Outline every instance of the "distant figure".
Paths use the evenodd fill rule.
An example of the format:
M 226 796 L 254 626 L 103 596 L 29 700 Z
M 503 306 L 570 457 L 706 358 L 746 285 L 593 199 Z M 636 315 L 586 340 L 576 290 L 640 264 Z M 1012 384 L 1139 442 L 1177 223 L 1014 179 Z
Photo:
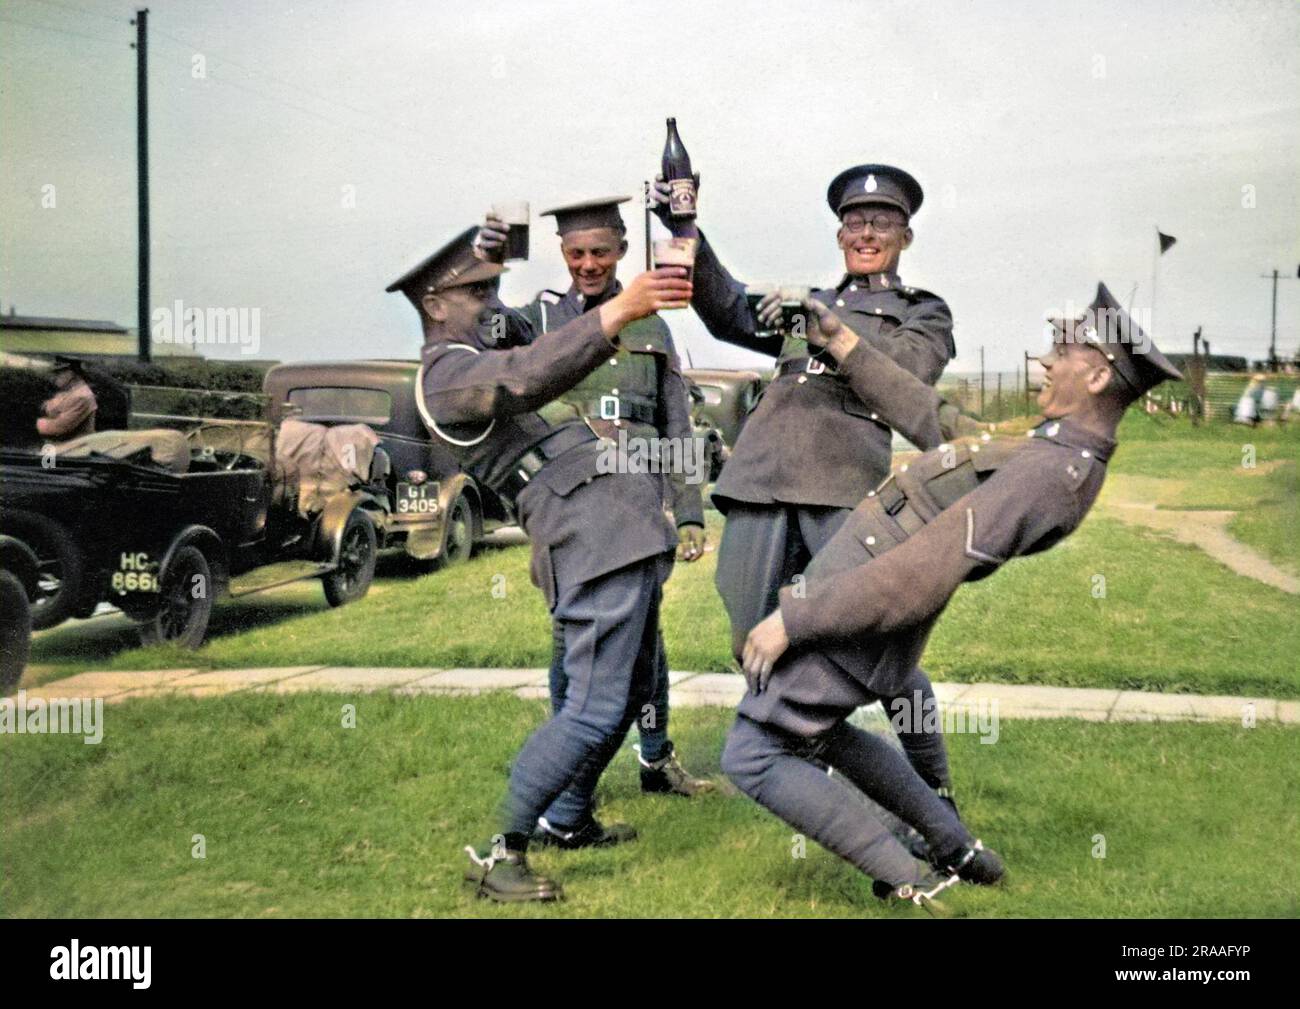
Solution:
M 1283 420 L 1286 421 L 1300 413 L 1300 385 L 1298 385 L 1294 391 L 1293 396 L 1284 409 L 1283 414 Z
M 1277 420 L 1280 405 L 1278 392 L 1275 386 L 1269 385 L 1263 388 L 1260 394 L 1259 407 L 1260 422 L 1271 424 Z
M 1252 377 L 1251 381 L 1236 404 L 1233 415 L 1234 422 L 1253 426 L 1258 423 L 1259 415 L 1257 400 L 1263 376 L 1257 375 Z
M 51 373 L 58 392 L 43 404 L 36 426 L 38 434 L 49 440 L 65 441 L 95 432 L 96 397 L 80 371 L 80 362 L 70 358 L 58 357 Z

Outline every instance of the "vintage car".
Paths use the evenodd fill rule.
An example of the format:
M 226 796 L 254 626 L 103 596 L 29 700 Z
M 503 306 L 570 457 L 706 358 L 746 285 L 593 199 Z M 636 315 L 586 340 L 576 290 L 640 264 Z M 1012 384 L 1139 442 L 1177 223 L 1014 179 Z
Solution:
M 361 360 L 353 361 L 286 363 L 271 368 L 262 388 L 272 404 L 273 418 L 294 414 L 305 421 L 328 425 L 362 423 L 376 431 L 393 467 L 385 486 L 391 508 L 380 547 L 402 546 L 413 558 L 449 565 L 466 560 L 487 533 L 515 521 L 508 507 L 497 495 L 462 471 L 448 448 L 430 437 L 419 415 L 414 393 L 419 362 L 398 360 Z
M 692 397 L 692 417 L 696 433 L 708 439 L 710 455 L 709 481 L 715 481 L 749 414 L 756 404 L 763 386 L 763 379 L 759 372 L 750 370 L 705 369 L 685 369 L 684 374 L 690 384 Z
M 0 449 L 0 534 L 24 545 L 38 560 L 33 614 L 42 612 L 41 626 L 50 626 L 72 615 L 89 615 L 102 601 L 115 605 L 140 625 L 142 640 L 196 647 L 203 641 L 214 601 L 308 578 L 320 578 L 329 604 L 339 606 L 366 594 L 377 562 L 377 532 L 387 517 L 388 457 L 376 449 L 365 479 L 335 489 L 310 511 L 299 508 L 298 491 L 278 476 L 273 463 L 275 432 L 266 422 L 195 422 L 185 431 L 102 431 L 61 447 L 53 466 L 44 452 L 10 448 Z M 42 611 L 42 596 L 52 594 L 58 608 Z

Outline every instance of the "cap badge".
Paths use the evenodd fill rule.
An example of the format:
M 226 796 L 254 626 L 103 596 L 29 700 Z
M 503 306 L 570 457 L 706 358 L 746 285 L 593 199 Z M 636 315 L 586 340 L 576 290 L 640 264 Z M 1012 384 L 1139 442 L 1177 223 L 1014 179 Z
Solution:
M 869 174 L 864 184 L 864 190 L 867 192 L 875 192 L 879 188 L 874 174 Z

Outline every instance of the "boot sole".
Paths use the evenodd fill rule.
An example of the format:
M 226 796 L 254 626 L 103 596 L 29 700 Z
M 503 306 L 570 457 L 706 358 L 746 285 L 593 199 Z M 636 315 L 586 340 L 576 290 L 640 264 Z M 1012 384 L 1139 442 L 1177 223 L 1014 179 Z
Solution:
M 547 902 L 552 902 L 564 899 L 562 890 L 552 890 L 513 894 L 497 892 L 483 886 L 476 881 L 467 879 L 463 883 L 474 888 L 476 899 L 488 899 L 498 903 Z

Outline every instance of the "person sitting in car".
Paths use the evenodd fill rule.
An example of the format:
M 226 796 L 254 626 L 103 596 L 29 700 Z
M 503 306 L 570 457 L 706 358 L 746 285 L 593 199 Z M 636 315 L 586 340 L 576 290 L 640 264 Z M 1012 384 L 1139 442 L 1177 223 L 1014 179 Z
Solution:
M 93 433 L 95 429 L 95 417 L 98 407 L 95 395 L 82 373 L 80 362 L 71 358 L 60 357 L 55 360 L 52 376 L 58 391 L 42 405 L 41 414 L 36 423 L 37 434 L 50 441 L 66 441 Z

